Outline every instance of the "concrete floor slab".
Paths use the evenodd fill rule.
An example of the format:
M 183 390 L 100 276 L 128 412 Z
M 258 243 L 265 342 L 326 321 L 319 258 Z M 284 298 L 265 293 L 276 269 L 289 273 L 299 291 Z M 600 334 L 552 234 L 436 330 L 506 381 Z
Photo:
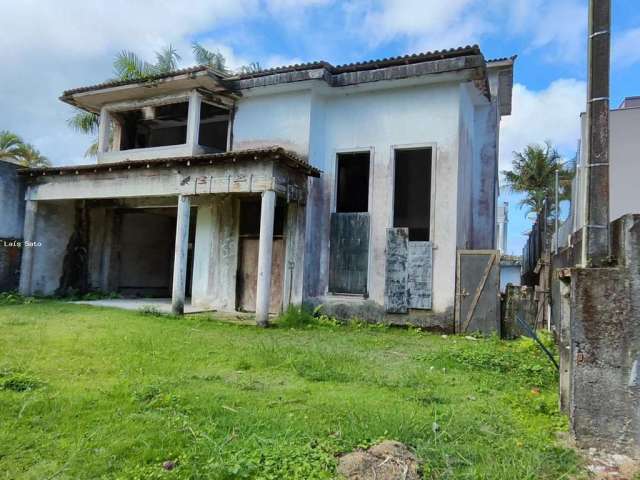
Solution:
M 163 313 L 171 313 L 171 298 L 119 298 L 117 299 L 106 299 L 96 300 L 76 301 L 71 303 L 118 308 L 129 310 L 154 309 Z M 184 311 L 185 314 L 213 311 L 209 309 L 192 306 L 189 299 L 185 302 Z

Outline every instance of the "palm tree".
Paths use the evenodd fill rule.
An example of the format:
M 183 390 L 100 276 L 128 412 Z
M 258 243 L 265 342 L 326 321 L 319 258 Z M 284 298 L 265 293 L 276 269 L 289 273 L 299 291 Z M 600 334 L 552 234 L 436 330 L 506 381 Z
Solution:
M 41 154 L 40 151 L 31 144 L 27 143 L 23 143 L 18 149 L 18 159 L 21 165 L 28 168 L 32 168 L 47 167 L 51 165 L 51 164 L 47 157 Z
M 240 67 L 239 72 L 241 74 L 249 74 L 257 72 L 262 70 L 262 68 L 259 62 L 251 62 L 250 64 L 244 65 Z
M 562 163 L 561 158 L 557 151 L 548 141 L 544 145 L 530 144 L 521 152 L 514 152 L 513 167 L 511 171 L 502 171 L 508 189 L 517 193 L 522 193 L 526 195 L 519 205 L 528 207 L 531 212 L 538 213 L 542 212 L 545 201 L 549 202 L 547 206 L 552 206 L 554 202 L 555 184 L 555 172 L 559 173 L 559 201 L 571 199 L 571 183 L 574 173 L 573 168 Z
M 13 133 L 6 130 L 2 130 L 4 131 L 0 131 L 0 159 L 9 160 L 18 160 L 18 149 L 23 143 L 22 139 L 17 135 Z
M 20 164 L 25 167 L 32 168 L 50 166 L 49 160 L 43 155 L 31 144 L 25 143 L 21 137 L 6 130 L 0 131 L 0 159 L 11 160 Z

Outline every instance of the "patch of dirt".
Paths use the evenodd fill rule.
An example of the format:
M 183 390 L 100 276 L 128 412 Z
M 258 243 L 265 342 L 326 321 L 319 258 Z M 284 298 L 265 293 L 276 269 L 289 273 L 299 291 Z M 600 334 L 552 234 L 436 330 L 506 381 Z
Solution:
M 640 466 L 638 462 L 624 455 L 605 453 L 594 449 L 590 449 L 584 453 L 587 461 L 586 467 L 589 472 L 591 479 L 598 480 L 633 480 L 640 471 Z
M 373 446 L 366 450 L 359 450 L 343 455 L 339 460 L 338 472 L 348 480 L 419 480 L 420 461 L 403 443 L 387 440 Z

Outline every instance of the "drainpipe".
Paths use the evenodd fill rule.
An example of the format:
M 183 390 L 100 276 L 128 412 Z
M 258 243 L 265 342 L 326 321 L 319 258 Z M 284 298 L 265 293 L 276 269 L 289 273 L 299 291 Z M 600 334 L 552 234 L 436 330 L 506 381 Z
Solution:
M 582 235 L 582 267 L 598 267 L 606 264 L 609 256 L 609 103 L 611 0 L 589 0 L 588 84 L 587 112 L 586 173 L 587 182 L 586 195 L 586 217 Z

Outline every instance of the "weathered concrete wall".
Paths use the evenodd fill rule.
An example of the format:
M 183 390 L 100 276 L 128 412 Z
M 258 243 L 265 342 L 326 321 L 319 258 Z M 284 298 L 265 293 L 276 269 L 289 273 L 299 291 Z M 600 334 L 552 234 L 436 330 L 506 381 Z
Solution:
M 572 268 L 571 273 L 571 360 L 570 399 L 569 406 L 572 431 L 578 443 L 584 446 L 593 446 L 609 450 L 625 451 L 635 456 L 640 455 L 640 215 L 629 215 L 612 223 L 612 252 L 618 260 L 618 266 L 607 268 Z
M 318 231 L 307 230 L 306 272 L 319 272 L 314 293 L 322 297 L 327 293 L 329 228 L 328 222 L 329 214 L 333 210 L 336 154 L 340 151 L 371 150 L 371 162 L 369 208 L 371 224 L 369 283 L 369 310 L 383 312 L 386 260 L 386 228 L 392 225 L 393 211 L 393 148 L 434 146 L 433 165 L 435 192 L 433 192 L 435 218 L 432 219 L 434 236 L 434 272 L 433 313 L 448 316 L 454 302 L 455 280 L 456 223 L 451 221 L 451 212 L 457 212 L 459 89 L 457 84 L 428 85 L 383 91 L 359 92 L 315 98 L 312 113 L 312 128 L 310 161 L 323 170 L 323 178 L 315 183 L 311 194 L 308 219 Z M 322 303 L 340 304 L 341 299 L 322 298 Z M 345 307 L 352 307 L 353 302 L 346 302 Z
M 35 231 L 35 241 L 41 243 L 41 246 L 28 247 L 33 249 L 33 263 L 30 290 L 32 294 L 47 295 L 53 295 L 58 290 L 63 270 L 63 263 L 69 240 L 74 232 L 76 211 L 74 201 L 57 201 L 55 202 L 39 202 L 36 218 Z
M 22 248 L 19 243 L 23 236 L 24 213 L 25 205 L 24 199 L 26 189 L 24 179 L 17 176 L 16 171 L 19 167 L 15 164 L 0 160 L 0 292 L 18 289 L 19 274 Z
M 208 307 L 223 311 L 234 311 L 236 307 L 236 277 L 238 266 L 238 252 L 239 200 L 231 196 L 211 196 L 209 202 L 201 204 L 198 208 L 194 249 L 194 262 L 192 286 L 192 303 L 197 306 Z
M 0 203 L 1 207 L 0 222 L 0 239 L 21 239 L 23 234 L 24 212 L 25 207 L 24 202 L 26 189 L 24 178 L 17 176 L 16 171 L 20 166 L 0 160 Z

